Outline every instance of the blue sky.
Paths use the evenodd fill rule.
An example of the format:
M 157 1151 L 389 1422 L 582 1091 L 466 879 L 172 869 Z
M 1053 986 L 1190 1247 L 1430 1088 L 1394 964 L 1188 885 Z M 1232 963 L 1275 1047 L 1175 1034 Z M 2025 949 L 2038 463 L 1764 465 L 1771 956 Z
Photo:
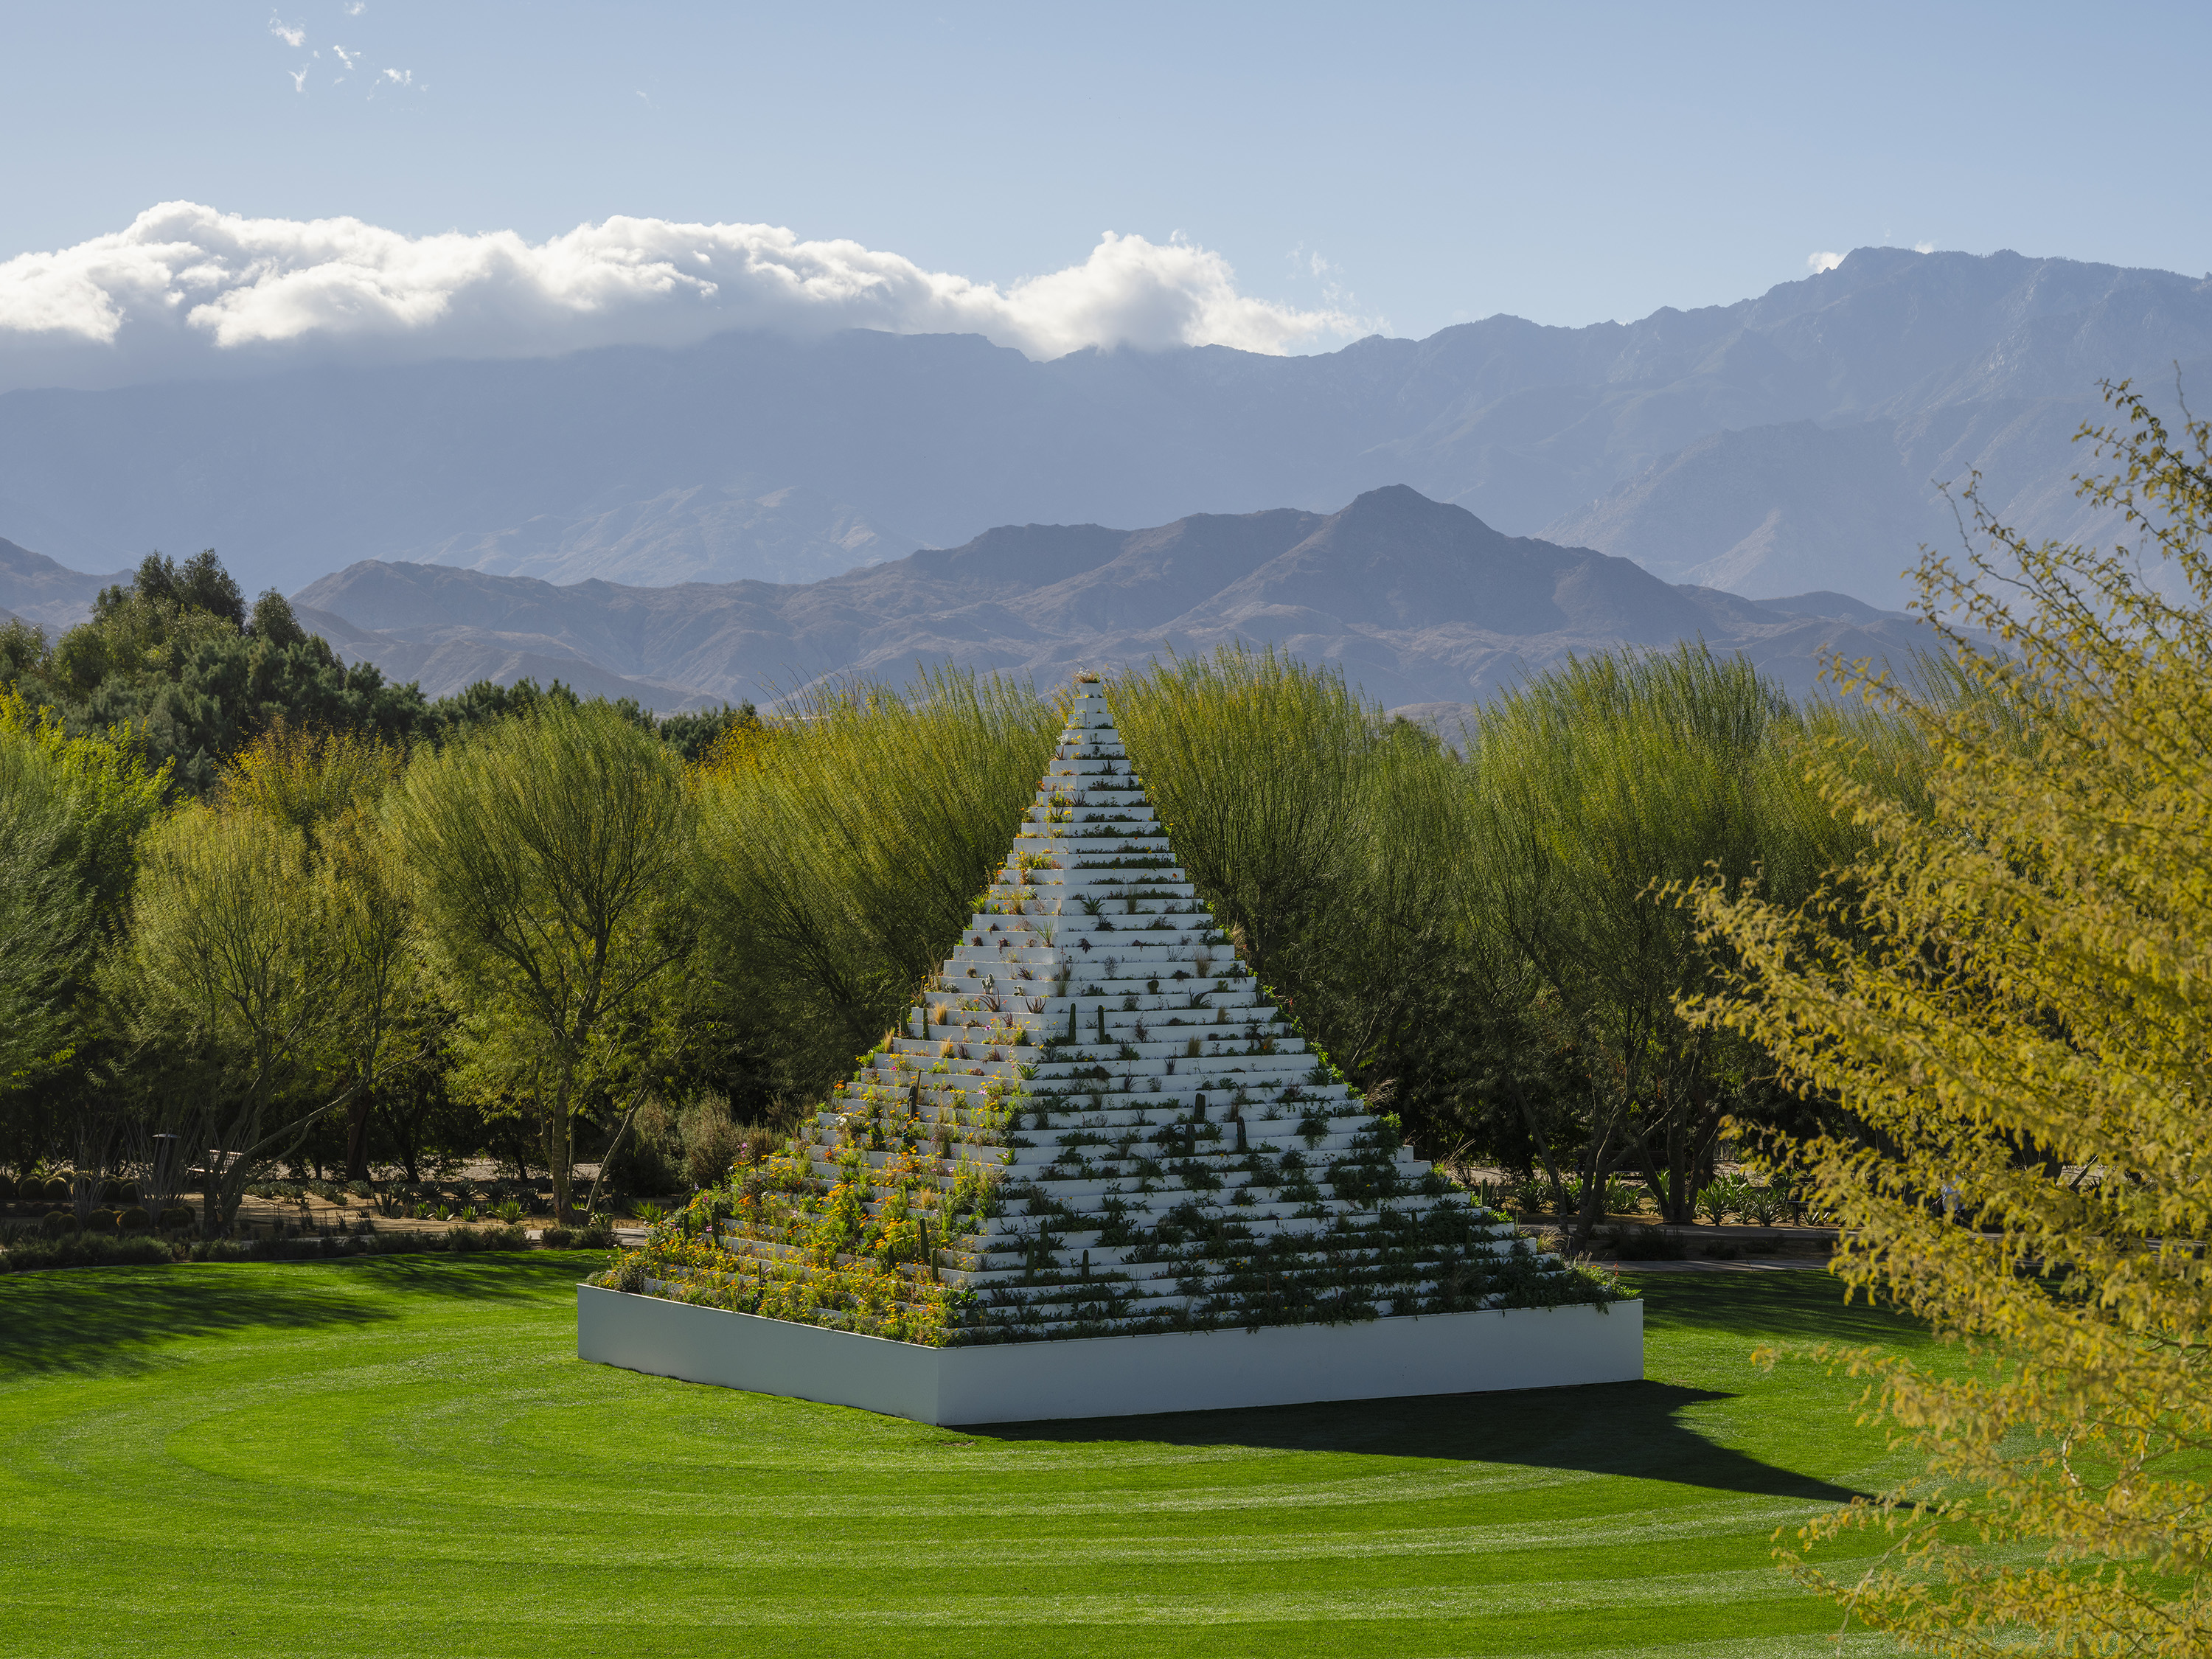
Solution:
M 9 96 L 0 103 L 0 261 L 113 233 L 167 199 L 272 220 L 349 215 L 402 234 L 512 230 L 532 243 L 612 215 L 789 227 L 801 240 L 846 239 L 938 271 L 1001 286 L 1082 264 L 1108 230 L 1164 246 L 1176 234 L 1229 262 L 1240 294 L 1406 335 L 1501 311 L 1563 325 L 1734 300 L 1805 274 L 1808 255 L 1871 243 L 2021 251 L 2205 273 L 2212 265 L 2212 190 L 2202 165 L 2203 68 L 2212 60 L 2212 9 L 2035 6 L 1611 7 L 684 7 L 291 0 L 290 4 L 15 5 L 0 21 Z M 1334 344 L 1339 325 L 1288 348 Z

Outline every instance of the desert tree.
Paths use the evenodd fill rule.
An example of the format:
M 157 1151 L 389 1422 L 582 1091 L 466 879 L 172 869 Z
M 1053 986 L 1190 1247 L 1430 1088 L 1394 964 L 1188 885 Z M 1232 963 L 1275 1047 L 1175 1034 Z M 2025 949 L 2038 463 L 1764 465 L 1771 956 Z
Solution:
M 1109 690 L 1117 724 L 1192 881 L 1254 971 L 1376 1106 L 1401 1113 L 1414 1133 L 1431 1139 L 1438 1130 L 1439 1097 L 1462 1068 L 1448 1036 L 1461 1022 L 1455 1005 L 1462 943 L 1448 899 L 1465 836 L 1459 761 L 1430 731 L 1387 714 L 1349 685 L 1340 672 L 1276 651 L 1230 645 L 1200 658 L 1169 658 L 1113 682 Z
M 710 753 L 700 773 L 702 823 L 698 877 L 708 948 L 701 970 L 715 977 L 727 1001 L 763 1012 L 798 1038 L 785 1040 L 785 1087 L 801 1094 L 822 1088 L 896 1018 L 950 951 L 994 867 L 1005 858 L 1050 752 L 1060 715 L 1025 685 L 950 669 L 924 672 L 903 692 L 872 684 L 823 690 L 797 702 L 769 727 L 737 727 Z
M 223 770 L 219 790 L 224 809 L 297 832 L 317 896 L 325 949 L 346 970 L 323 1012 L 322 1068 L 343 1082 L 346 1120 L 345 1164 L 349 1180 L 368 1178 L 368 1136 L 380 1077 L 394 1057 L 394 1043 L 419 1048 L 434 1040 L 433 1028 L 447 1017 L 414 945 L 409 892 L 385 800 L 404 769 L 401 751 L 360 731 L 304 732 L 279 720 Z
M 1718 949 L 1661 890 L 1711 871 L 1738 880 L 1765 870 L 1783 892 L 1801 892 L 1807 877 L 1838 855 L 1848 830 L 1805 802 L 1811 792 L 1787 759 L 1803 720 L 1788 699 L 1741 658 L 1721 658 L 1687 644 L 1666 653 L 1613 653 L 1571 660 L 1494 698 L 1468 726 L 1472 832 L 1460 901 L 1477 957 L 1491 964 L 1489 977 L 1532 1001 L 1541 995 L 1576 1052 L 1583 1091 L 1583 1226 L 1595 1224 L 1608 1171 L 1626 1166 L 1644 1177 L 1669 1220 L 1688 1221 L 1701 1170 L 1709 1167 L 1729 1097 L 1724 1077 L 1747 1066 L 1736 1034 L 1684 1022 L 1674 1004 L 1706 984 Z
M 106 968 L 141 1050 L 194 1054 L 202 1063 L 162 1106 L 199 1162 L 205 1201 L 203 1229 L 210 1235 L 224 1224 L 255 1169 L 294 1150 L 324 1115 L 343 1109 L 372 1085 L 384 1059 L 404 940 L 390 920 L 363 921 L 356 869 L 319 855 L 306 830 L 244 805 L 188 805 L 146 836 L 126 939 Z
M 1871 847 L 1802 902 L 1716 879 L 1692 895 L 1705 935 L 1740 963 L 1730 983 L 1686 1006 L 1704 1029 L 1733 1029 L 1771 1050 L 1800 1086 L 1838 1098 L 1871 1132 L 1778 1139 L 1769 1155 L 1796 1170 L 1842 1228 L 1835 1269 L 1854 1290 L 1893 1299 L 1968 1348 L 1968 1363 L 1937 1366 L 1873 1350 L 1832 1356 L 1869 1378 L 1877 1410 L 1925 1451 L 1925 1471 L 1806 1528 L 1796 1570 L 1867 1623 L 1921 1650 L 1957 1654 L 2201 1654 L 2212 1650 L 2212 1402 L 2211 1125 L 2212 824 L 2212 430 L 2193 420 L 2174 433 L 2125 386 L 2107 388 L 2118 418 L 2087 432 L 2112 470 L 2081 486 L 2121 526 L 2111 549 L 2030 543 L 1973 505 L 1978 536 L 1963 562 L 1929 554 L 1919 571 L 1925 608 L 1948 629 L 1954 695 L 1862 668 L 1856 690 L 1914 732 L 1931 758 L 1917 803 L 1878 787 L 1863 748 L 1839 737 L 1807 763 L 1832 808 L 1864 827 Z M 1828 1571 L 1817 1547 L 1859 1528 L 1887 1533 L 1890 1546 L 1871 1566 Z
M 107 1124 L 101 1064 L 94 1056 L 107 1025 L 99 995 L 97 961 L 117 937 L 127 902 L 139 838 L 161 814 L 165 776 L 144 765 L 129 729 L 71 738 L 51 711 L 33 710 L 18 694 L 0 692 L 0 1105 L 20 1164 L 33 1144 L 52 1144 L 62 1125 L 25 1120 L 46 1117 L 58 1102 L 73 1120 L 78 1142 L 113 1138 L 94 1128 L 94 1119 Z M 100 1159 L 80 1158 L 80 1176 L 89 1174 Z M 82 1210 L 90 1196 L 81 1179 L 76 1197 Z
M 1292 946 L 1338 899 L 1358 859 L 1370 823 L 1367 775 L 1381 716 L 1336 672 L 1312 667 L 1271 647 L 1258 651 L 1232 644 L 1196 659 L 1172 656 L 1114 683 L 1109 694 L 1116 724 L 1178 854 L 1258 976 L 1269 977 L 1279 953 Z
M 611 706 L 545 698 L 525 714 L 483 726 L 411 764 L 391 807 L 418 912 L 462 1013 L 459 1043 L 469 1077 L 487 1097 L 525 1099 L 541 1115 L 558 1219 L 569 1218 L 574 1114 L 609 1066 L 624 1014 L 656 995 L 688 950 L 696 908 L 686 901 L 694 848 L 694 805 L 679 760 L 647 729 Z

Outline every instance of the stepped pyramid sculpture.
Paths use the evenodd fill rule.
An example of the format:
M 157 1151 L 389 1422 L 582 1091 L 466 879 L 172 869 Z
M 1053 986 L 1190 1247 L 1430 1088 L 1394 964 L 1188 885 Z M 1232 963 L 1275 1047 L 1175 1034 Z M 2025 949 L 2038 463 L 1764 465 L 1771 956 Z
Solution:
M 654 1297 L 939 1349 L 1073 1346 L 1066 1340 L 1327 1326 L 1340 1339 L 1362 1328 L 1444 1325 L 1431 1316 L 1542 1307 L 1596 1313 L 1619 1293 L 1546 1254 L 1400 1145 L 1394 1119 L 1376 1115 L 1293 1028 L 1238 957 L 1175 858 L 1116 733 L 1098 681 L 1078 680 L 1066 728 L 1007 859 L 925 997 L 781 1153 L 736 1169 L 732 1189 L 667 1226 L 600 1282 Z M 624 1349 L 586 1356 L 691 1376 Z M 1640 1318 L 1632 1370 L 1615 1353 L 1607 1375 L 1640 1376 Z M 848 1398 L 827 1381 L 776 1390 Z

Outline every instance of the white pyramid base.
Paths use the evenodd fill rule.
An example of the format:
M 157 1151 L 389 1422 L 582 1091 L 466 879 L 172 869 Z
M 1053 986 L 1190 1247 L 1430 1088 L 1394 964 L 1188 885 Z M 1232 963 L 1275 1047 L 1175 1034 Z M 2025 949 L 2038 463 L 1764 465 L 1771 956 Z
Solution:
M 1454 1313 L 1343 1325 L 1306 1325 L 934 1348 L 580 1284 L 577 1350 L 581 1359 L 686 1381 L 842 1405 L 940 1425 L 1066 1419 L 1634 1381 L 1643 1377 L 1643 1305 L 1640 1301 Z

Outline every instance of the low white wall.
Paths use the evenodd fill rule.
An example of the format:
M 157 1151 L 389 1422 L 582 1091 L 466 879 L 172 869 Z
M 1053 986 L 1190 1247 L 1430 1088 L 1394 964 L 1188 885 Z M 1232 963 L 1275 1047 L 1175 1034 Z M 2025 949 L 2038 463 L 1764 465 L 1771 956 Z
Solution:
M 937 1422 L 940 1350 L 579 1284 L 578 1350 L 580 1358 L 682 1380 L 840 1404 L 927 1422 Z
M 1282 1327 L 936 1349 L 579 1285 L 579 1358 L 684 1380 L 846 1405 L 938 1425 L 1030 1421 L 1635 1381 L 1643 1376 L 1643 1308 L 1640 1302 L 1383 1319 L 1355 1325 Z

